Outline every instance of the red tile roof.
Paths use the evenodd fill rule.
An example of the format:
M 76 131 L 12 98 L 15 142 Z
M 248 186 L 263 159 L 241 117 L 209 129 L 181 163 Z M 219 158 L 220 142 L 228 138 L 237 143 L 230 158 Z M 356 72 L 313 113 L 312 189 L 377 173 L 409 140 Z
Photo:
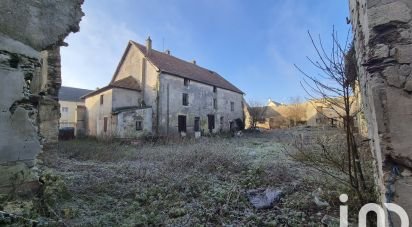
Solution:
M 241 90 L 229 82 L 217 73 L 199 66 L 193 63 L 182 60 L 166 53 L 160 52 L 153 49 L 147 54 L 146 46 L 137 43 L 133 41 L 129 41 L 134 45 L 144 54 L 147 59 L 161 71 L 166 73 L 185 78 L 195 81 L 214 86 L 232 91 L 239 93 L 244 94 Z
M 131 76 L 127 76 L 129 77 L 123 78 L 123 79 L 112 82 L 110 84 L 112 87 L 123 88 L 131 90 L 141 91 L 141 89 L 140 85 L 136 79 Z
M 131 76 L 128 76 L 128 77 L 112 82 L 109 85 L 99 89 L 91 92 L 81 97 L 83 98 L 83 99 L 88 97 L 93 96 L 102 92 L 108 90 L 112 88 L 119 88 L 126 89 L 130 90 L 141 91 L 141 89 L 140 85 L 136 79 Z

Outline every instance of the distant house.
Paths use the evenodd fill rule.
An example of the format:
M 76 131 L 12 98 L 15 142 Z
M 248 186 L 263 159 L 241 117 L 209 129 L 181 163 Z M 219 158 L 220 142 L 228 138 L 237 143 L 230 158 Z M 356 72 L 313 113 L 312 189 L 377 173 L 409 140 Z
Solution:
M 73 127 L 75 130 L 75 134 L 85 133 L 85 108 L 84 101 L 81 97 L 93 91 L 91 90 L 83 89 L 71 87 L 62 86 L 59 91 L 59 100 L 61 116 L 59 122 L 59 128 L 69 127 Z
M 269 100 L 266 105 L 258 108 L 265 110 L 256 127 L 267 129 L 281 128 L 297 126 L 297 125 L 320 126 L 343 127 L 343 122 L 342 116 L 344 116 L 344 112 L 338 106 L 333 106 L 321 99 L 313 99 L 305 102 L 292 104 L 282 104 Z M 353 113 L 357 111 L 354 104 L 352 111 Z M 337 98 L 336 103 L 343 102 Z
M 149 36 L 145 46 L 129 40 L 129 42 L 110 83 L 106 86 L 84 96 L 88 119 L 88 133 L 93 136 L 110 136 L 123 138 L 136 137 L 149 133 L 160 135 L 185 135 L 198 136 L 202 134 L 215 133 L 221 131 L 226 131 L 236 127 L 239 118 L 243 123 L 243 92 L 214 71 L 201 67 L 194 61 L 190 62 L 182 60 L 171 55 L 170 51 L 162 52 L 152 49 L 152 42 Z

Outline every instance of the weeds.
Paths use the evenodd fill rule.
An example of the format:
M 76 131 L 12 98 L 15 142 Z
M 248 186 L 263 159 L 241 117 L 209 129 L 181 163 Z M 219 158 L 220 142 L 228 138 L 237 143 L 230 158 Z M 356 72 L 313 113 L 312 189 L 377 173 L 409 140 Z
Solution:
M 302 185 L 305 169 L 302 169 L 281 152 L 280 145 L 262 133 L 258 135 L 252 134 L 237 138 L 220 136 L 212 137 L 204 137 L 198 140 L 186 139 L 155 138 L 134 144 L 121 141 L 100 141 L 92 138 L 60 142 L 59 151 L 44 159 L 54 159 L 54 161 L 47 161 L 54 173 L 63 177 L 67 185 L 69 197 L 51 197 L 55 213 L 68 225 L 139 225 L 143 226 L 156 225 L 189 226 L 202 224 L 207 225 L 264 225 L 268 226 L 285 225 L 315 225 L 322 217 L 314 215 L 320 209 L 310 209 L 302 212 L 297 209 L 311 208 L 314 202 L 310 199 L 296 201 L 298 205 L 287 198 L 302 198 L 315 189 L 315 185 Z M 255 210 L 246 197 L 247 190 L 258 188 L 282 188 L 286 193 L 287 197 L 282 200 L 278 207 L 266 210 Z

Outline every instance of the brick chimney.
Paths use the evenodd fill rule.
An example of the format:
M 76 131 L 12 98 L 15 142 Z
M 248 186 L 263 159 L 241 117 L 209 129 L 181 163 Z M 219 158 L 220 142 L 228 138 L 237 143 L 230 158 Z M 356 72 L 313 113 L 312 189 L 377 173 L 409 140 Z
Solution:
M 149 35 L 146 41 L 146 50 L 147 54 L 149 54 L 152 48 L 152 41 Z

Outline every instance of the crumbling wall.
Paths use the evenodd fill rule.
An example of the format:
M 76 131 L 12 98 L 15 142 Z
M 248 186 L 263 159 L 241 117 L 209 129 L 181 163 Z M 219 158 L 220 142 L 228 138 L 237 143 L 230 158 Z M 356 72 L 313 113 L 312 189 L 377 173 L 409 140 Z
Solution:
M 412 178 L 410 170 L 412 166 L 412 77 L 411 73 L 412 53 L 412 0 L 350 0 L 351 21 L 353 26 L 355 46 L 360 74 L 360 89 L 365 116 L 368 124 L 368 131 L 371 147 L 375 155 L 377 171 L 377 180 L 382 202 L 393 202 L 402 206 L 412 219 L 412 199 L 410 192 Z M 389 219 L 395 226 L 399 226 L 394 215 L 390 215 Z
M 27 182 L 37 182 L 36 163 L 36 158 L 39 153 L 57 141 L 58 120 L 60 115 L 57 97 L 61 82 L 60 75 L 60 59 L 59 46 L 66 45 L 63 41 L 68 34 L 79 30 L 79 23 L 83 14 L 81 7 L 83 0 L 52 0 L 30 1 L 1 0 L 0 5 L 0 148 L 0 192 L 7 192 L 13 184 Z

